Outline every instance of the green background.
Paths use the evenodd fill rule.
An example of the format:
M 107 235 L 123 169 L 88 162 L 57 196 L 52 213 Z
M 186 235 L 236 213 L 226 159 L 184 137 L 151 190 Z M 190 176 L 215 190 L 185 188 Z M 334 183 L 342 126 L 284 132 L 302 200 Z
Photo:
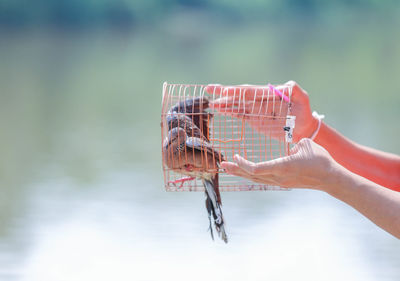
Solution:
M 166 81 L 178 83 L 267 84 L 295 80 L 310 93 L 312 108 L 326 115 L 326 122 L 354 141 L 383 150 L 399 154 L 400 58 L 400 6 L 398 1 L 293 1 L 160 1 L 23 1 L 1 0 L 0 5 L 0 280 L 177 280 L 215 278 L 237 280 L 314 280 L 400 280 L 400 244 L 397 240 L 374 225 L 351 208 L 322 193 L 312 191 L 223 193 L 224 209 L 231 241 L 227 246 L 210 242 L 202 193 L 166 193 L 163 188 L 160 152 L 160 119 L 162 82 Z

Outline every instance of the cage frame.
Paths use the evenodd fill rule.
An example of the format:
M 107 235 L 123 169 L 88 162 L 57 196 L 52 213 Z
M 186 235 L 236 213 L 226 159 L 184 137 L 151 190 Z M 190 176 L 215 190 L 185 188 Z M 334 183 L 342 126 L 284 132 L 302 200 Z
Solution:
M 291 85 L 285 85 L 277 87 L 268 84 L 266 85 L 237 85 L 233 86 L 227 85 L 217 85 L 226 88 L 234 87 L 240 89 L 239 108 L 240 110 L 240 101 L 242 94 L 245 101 L 246 90 L 250 87 L 258 88 L 263 91 L 261 105 L 264 100 L 264 90 L 267 94 L 266 103 L 266 112 L 269 108 L 268 102 L 271 97 L 274 101 L 273 110 L 275 110 L 275 99 L 279 102 L 280 114 L 284 103 L 286 103 L 287 108 L 285 116 L 262 115 L 263 120 L 275 120 L 280 119 L 285 123 L 282 127 L 282 134 L 281 138 L 278 142 L 284 146 L 283 151 L 279 150 L 279 157 L 288 156 L 289 154 L 292 142 L 292 136 L 295 124 L 295 116 L 291 116 L 291 98 L 293 89 Z M 176 102 L 188 97 L 192 98 L 196 97 L 196 93 L 200 93 L 201 97 L 208 96 L 213 102 L 219 95 L 215 93 L 215 87 L 213 94 L 205 94 L 205 88 L 211 84 L 188 84 L 170 83 L 164 82 L 162 92 L 161 115 L 161 144 L 162 146 L 168 132 L 168 126 L 166 122 L 166 118 L 169 108 Z M 227 119 L 226 114 L 222 114 L 216 110 L 208 110 L 214 116 L 211 121 L 209 140 L 213 147 L 217 143 L 243 143 L 244 150 L 244 154 L 238 152 L 248 160 L 246 151 L 248 151 L 246 133 L 251 128 L 245 118 L 260 118 L 260 112 L 254 113 L 254 106 L 256 102 L 257 94 L 254 94 L 253 108 L 250 113 L 243 112 L 243 118 L 236 118 L 236 122 L 241 122 L 240 134 L 240 138 L 234 139 L 223 139 L 216 137 L 215 127 L 222 129 L 222 126 L 214 126 L 217 115 L 220 119 L 224 115 L 226 125 Z M 233 176 L 228 176 L 239 181 L 236 185 L 226 181 L 226 173 L 220 169 L 217 170 L 220 177 L 220 191 L 247 191 L 270 190 L 290 190 L 278 186 L 256 183 Z M 204 191 L 204 188 L 200 180 L 196 179 L 191 182 L 180 185 L 176 183 L 172 184 L 171 178 L 177 178 L 176 173 L 166 166 L 166 159 L 162 151 L 162 165 L 165 190 L 170 192 L 197 191 Z M 234 156 L 226 153 L 227 147 L 221 149 L 222 145 L 219 145 L 219 150 L 222 154 Z M 269 138 L 265 137 L 265 143 L 268 138 L 270 150 L 272 146 L 271 134 Z M 271 158 L 266 160 L 276 159 L 278 157 L 272 157 L 273 153 L 270 151 Z M 174 100 L 174 94 L 177 88 L 179 88 L 177 95 Z M 228 156 L 226 160 L 232 160 Z M 187 89 L 190 88 L 189 95 Z M 254 140 L 254 130 L 252 127 Z M 239 144 L 239 152 L 241 147 Z M 232 125 L 231 129 L 235 128 Z

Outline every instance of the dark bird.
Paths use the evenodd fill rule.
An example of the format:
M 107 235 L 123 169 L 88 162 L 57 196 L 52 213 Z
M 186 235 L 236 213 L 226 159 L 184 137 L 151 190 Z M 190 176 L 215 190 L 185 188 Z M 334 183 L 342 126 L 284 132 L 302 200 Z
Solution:
M 210 223 L 210 230 L 212 238 L 214 239 L 212 227 L 212 221 L 217 232 L 223 241 L 227 243 L 228 239 L 226 234 L 224 220 L 221 208 L 221 198 L 218 186 L 218 173 L 219 163 L 223 160 L 223 156 L 211 146 L 205 137 L 188 136 L 188 130 L 178 126 L 170 129 L 168 133 L 168 137 L 164 140 L 163 147 L 164 160 L 166 165 L 175 172 L 192 177 L 201 179 L 205 188 L 206 202 L 206 206 Z M 196 125 L 190 122 L 186 128 L 191 127 L 195 131 L 199 130 Z M 190 120 L 185 121 L 189 123 Z
M 173 130 L 171 129 L 179 127 L 181 128 L 185 130 L 185 131 L 188 136 L 196 137 L 201 139 L 205 138 L 205 137 L 199 127 L 195 125 L 192 119 L 184 114 L 185 113 L 179 113 L 173 112 L 175 113 L 170 113 L 168 114 L 166 120 L 167 118 L 168 131 Z
M 209 106 L 209 101 L 207 97 L 203 96 L 199 97 L 190 98 L 183 100 L 172 106 L 168 112 L 167 117 L 167 121 L 169 130 L 173 128 L 178 126 L 174 121 L 180 120 L 180 117 L 176 118 L 177 115 L 181 117 L 184 113 L 184 116 L 192 119 L 194 125 L 198 127 L 206 139 L 209 140 L 209 124 L 214 114 L 205 111 Z M 187 134 L 191 137 L 193 135 Z

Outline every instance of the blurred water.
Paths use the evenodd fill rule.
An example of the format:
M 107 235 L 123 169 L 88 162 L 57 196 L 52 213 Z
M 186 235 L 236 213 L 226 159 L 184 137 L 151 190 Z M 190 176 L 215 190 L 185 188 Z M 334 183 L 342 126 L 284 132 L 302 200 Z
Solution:
M 398 280 L 400 276 L 400 243 L 347 206 L 322 193 L 311 191 L 223 193 L 224 210 L 231 242 L 227 245 L 210 240 L 203 193 L 166 193 L 163 189 L 161 168 L 159 120 L 162 82 L 219 82 L 225 84 L 279 82 L 294 79 L 310 92 L 313 107 L 327 116 L 327 121 L 353 140 L 398 154 L 400 89 L 397 80 L 400 70 L 400 39 L 394 35 L 395 27 L 376 23 L 369 26 L 299 26 L 294 33 L 292 26 L 277 26 L 262 24 L 247 26 L 202 24 L 196 35 L 182 28 L 182 19 L 178 16 L 158 27 L 137 29 L 126 34 L 105 31 L 71 32 L 34 30 L 17 33 L 2 32 L 0 48 L 0 156 L 0 280 L 121 280 L 200 279 L 261 280 Z M 194 27 L 203 18 L 186 19 Z

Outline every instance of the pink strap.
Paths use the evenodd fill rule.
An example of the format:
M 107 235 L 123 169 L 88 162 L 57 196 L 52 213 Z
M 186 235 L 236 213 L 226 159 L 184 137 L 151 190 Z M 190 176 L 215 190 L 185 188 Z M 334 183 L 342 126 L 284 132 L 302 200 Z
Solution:
M 276 95 L 280 97 L 285 101 L 289 103 L 290 101 L 288 97 L 283 94 L 280 90 L 276 89 L 273 85 L 269 84 L 268 83 L 268 88 Z

